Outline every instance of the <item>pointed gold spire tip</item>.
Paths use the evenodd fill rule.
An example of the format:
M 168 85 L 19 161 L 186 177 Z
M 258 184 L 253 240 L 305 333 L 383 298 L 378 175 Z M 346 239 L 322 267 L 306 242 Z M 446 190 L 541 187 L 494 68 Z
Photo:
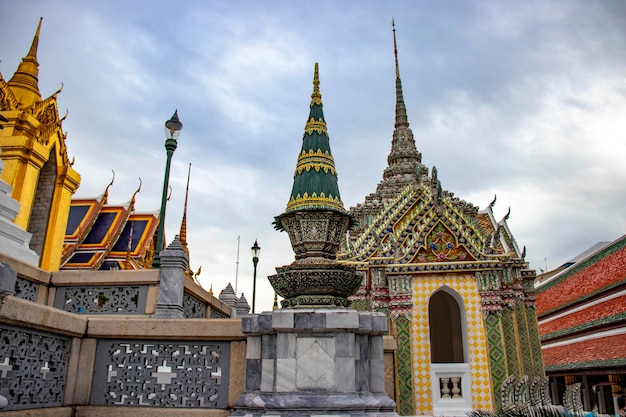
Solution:
M 35 35 L 32 42 L 31 47 L 27 55 L 28 56 L 34 58 L 36 61 L 39 38 L 43 19 L 43 17 L 40 17 L 40 20 L 37 27 Z
M 322 98 L 321 93 L 319 87 L 320 83 L 319 78 L 319 66 L 317 62 L 316 62 L 314 67 L 313 92 L 311 96 L 311 102 L 310 107 L 311 107 L 316 104 L 318 105 L 322 105 L 322 101 L 321 100 Z

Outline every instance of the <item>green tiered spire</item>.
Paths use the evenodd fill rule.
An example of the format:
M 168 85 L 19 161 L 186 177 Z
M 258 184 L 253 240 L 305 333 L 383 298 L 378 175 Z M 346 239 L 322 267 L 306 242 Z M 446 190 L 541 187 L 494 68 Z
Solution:
M 323 113 L 323 107 L 319 85 L 318 63 L 315 63 L 314 78 L 309 117 L 304 130 L 302 149 L 299 155 L 294 176 L 294 182 L 290 198 L 285 212 L 314 209 L 324 209 L 345 211 L 339 192 L 337 181 L 337 174 L 329 143 L 329 138 L 326 124 Z

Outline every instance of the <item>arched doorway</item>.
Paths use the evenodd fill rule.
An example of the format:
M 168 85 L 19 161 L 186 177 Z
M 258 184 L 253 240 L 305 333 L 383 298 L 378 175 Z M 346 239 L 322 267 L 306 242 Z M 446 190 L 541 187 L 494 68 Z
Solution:
M 431 363 L 465 363 L 464 346 L 464 340 L 461 322 L 461 311 L 458 303 L 453 296 L 444 290 L 439 290 L 432 295 L 429 301 L 429 323 L 431 354 Z
M 471 380 L 467 342 L 467 333 L 465 315 L 465 308 L 462 297 L 455 291 L 447 286 L 443 286 L 433 293 L 428 302 L 430 347 L 431 359 L 431 375 L 433 410 L 433 415 L 463 415 L 472 409 Z

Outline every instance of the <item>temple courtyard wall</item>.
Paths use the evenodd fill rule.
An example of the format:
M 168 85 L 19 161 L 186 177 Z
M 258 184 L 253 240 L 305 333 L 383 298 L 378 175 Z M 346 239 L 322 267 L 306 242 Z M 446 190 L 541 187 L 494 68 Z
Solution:
M 6 296 L 0 307 L 0 393 L 9 402 L 0 412 L 4 416 L 187 416 L 224 417 L 232 414 L 235 401 L 245 390 L 246 336 L 242 331 L 242 321 L 231 308 L 190 280 L 185 280 L 184 318 L 171 319 L 151 318 L 156 308 L 159 288 L 159 271 L 67 271 L 50 273 L 1 254 L 0 263 L 16 272 L 15 294 Z M 384 336 L 385 389 L 391 398 L 395 398 L 394 368 L 395 338 Z

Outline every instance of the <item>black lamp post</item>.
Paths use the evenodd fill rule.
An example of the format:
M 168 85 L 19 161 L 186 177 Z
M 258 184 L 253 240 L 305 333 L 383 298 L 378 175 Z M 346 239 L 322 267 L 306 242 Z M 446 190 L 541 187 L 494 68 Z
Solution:
M 256 238 L 254 244 L 251 248 L 253 265 L 254 265 L 253 281 L 252 302 L 252 314 L 256 313 L 255 312 L 255 306 L 256 284 L 256 278 L 257 266 L 261 249 L 258 244 Z
M 160 212 L 159 222 L 157 236 L 157 242 L 155 248 L 155 253 L 153 259 L 152 268 L 160 268 L 160 252 L 163 248 L 165 216 L 166 215 L 167 193 L 169 186 L 169 180 L 170 168 L 172 156 L 177 147 L 177 140 L 180 135 L 183 126 L 178 117 L 176 110 L 172 117 L 165 124 L 165 132 L 166 136 L 165 147 L 167 155 L 163 191 Z

